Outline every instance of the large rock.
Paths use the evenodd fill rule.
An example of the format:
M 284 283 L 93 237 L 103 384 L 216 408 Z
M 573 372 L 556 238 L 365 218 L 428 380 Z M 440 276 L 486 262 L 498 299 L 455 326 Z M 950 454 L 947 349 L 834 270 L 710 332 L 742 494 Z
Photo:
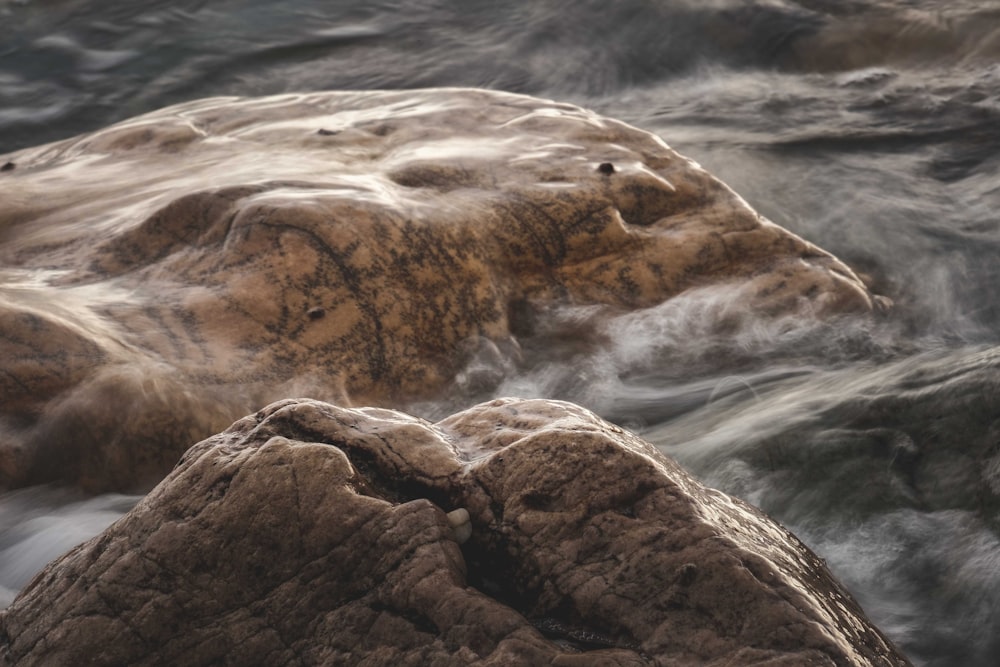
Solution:
M 652 135 L 568 105 L 507 94 L 468 90 L 304 94 L 255 99 L 217 98 L 171 107 L 81 137 L 0 157 L 0 488 L 60 479 L 95 489 L 147 487 L 161 478 L 187 446 L 275 399 L 301 394 L 346 405 L 404 406 L 406 401 L 433 396 L 449 383 L 469 353 L 517 356 L 518 338 L 531 333 L 532 314 L 556 303 L 603 304 L 627 310 L 652 306 L 694 287 L 731 284 L 757 312 L 807 315 L 870 311 L 881 304 L 846 266 L 816 247 L 763 219 L 730 189 Z
M 559 402 L 504 399 L 484 404 L 434 424 L 381 408 L 347 409 L 315 401 L 280 401 L 191 448 L 170 475 L 133 510 L 106 531 L 47 567 L 0 617 L 0 664 L 185 665 L 429 664 L 622 665 L 908 665 L 878 632 L 814 554 L 757 509 L 701 485 L 646 443 L 578 407 Z

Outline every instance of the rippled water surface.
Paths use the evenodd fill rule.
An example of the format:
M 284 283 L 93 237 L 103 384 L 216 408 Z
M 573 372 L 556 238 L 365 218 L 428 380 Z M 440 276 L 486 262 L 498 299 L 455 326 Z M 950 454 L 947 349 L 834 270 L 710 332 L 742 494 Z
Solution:
M 654 132 L 720 177 L 769 218 L 842 257 L 897 303 L 893 316 L 877 323 L 837 322 L 806 327 L 786 320 L 764 324 L 749 317 L 723 338 L 705 324 L 737 307 L 726 292 L 699 291 L 646 311 L 604 318 L 597 351 L 568 344 L 562 330 L 594 312 L 572 307 L 549 313 L 519 366 L 479 358 L 459 379 L 454 398 L 413 408 L 433 417 L 495 393 L 568 397 L 638 431 L 712 485 L 745 498 L 777 517 L 824 557 L 876 621 L 918 665 L 996 665 L 1000 658 L 1000 298 L 1000 2 L 825 0 L 604 0 L 345 2 L 0 0 L 0 154 L 62 138 L 176 102 L 217 95 L 258 95 L 295 90 L 476 85 L 574 102 Z M 0 604 L 6 604 L 37 568 L 119 516 L 135 498 L 110 496 L 88 499 L 37 487 L 0 496 Z M 485 373 L 502 379 L 483 389 L 475 381 Z

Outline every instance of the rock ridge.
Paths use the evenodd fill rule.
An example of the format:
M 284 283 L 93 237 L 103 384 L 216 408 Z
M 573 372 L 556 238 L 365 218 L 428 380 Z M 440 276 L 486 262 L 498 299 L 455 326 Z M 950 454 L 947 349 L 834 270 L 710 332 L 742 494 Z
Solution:
M 0 617 L 0 664 L 377 665 L 553 664 L 564 665 L 908 665 L 813 554 L 773 520 L 740 501 L 703 486 L 649 444 L 577 406 L 559 401 L 498 399 L 432 424 L 389 409 L 340 407 L 312 400 L 283 400 L 190 448 L 167 478 L 115 525 L 44 569 Z

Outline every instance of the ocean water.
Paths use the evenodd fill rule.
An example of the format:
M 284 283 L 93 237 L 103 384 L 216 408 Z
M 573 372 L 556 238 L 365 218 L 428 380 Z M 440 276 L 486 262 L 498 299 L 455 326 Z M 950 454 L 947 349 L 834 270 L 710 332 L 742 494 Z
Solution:
M 810 324 L 757 320 L 725 291 L 701 290 L 644 311 L 598 319 L 590 308 L 561 308 L 547 314 L 517 363 L 489 353 L 473 360 L 448 398 L 410 408 L 433 418 L 494 395 L 549 396 L 573 400 L 637 431 L 710 484 L 762 507 L 817 551 L 881 626 L 916 664 L 990 666 L 1000 663 L 1000 297 L 1000 2 L 908 0 L 594 0 L 348 2 L 0 0 L 0 154 L 84 132 L 167 104 L 216 95 L 259 95 L 298 90 L 479 86 L 573 102 L 654 132 L 724 180 L 763 214 L 846 260 L 897 304 L 888 319 Z M 39 487 L 0 495 L 0 605 L 7 604 L 38 568 L 124 513 L 135 497 L 81 498 L 65 490 Z M 602 322 L 596 350 L 567 344 L 565 331 L 587 317 Z M 736 312 L 742 325 L 723 337 L 712 333 L 712 320 Z

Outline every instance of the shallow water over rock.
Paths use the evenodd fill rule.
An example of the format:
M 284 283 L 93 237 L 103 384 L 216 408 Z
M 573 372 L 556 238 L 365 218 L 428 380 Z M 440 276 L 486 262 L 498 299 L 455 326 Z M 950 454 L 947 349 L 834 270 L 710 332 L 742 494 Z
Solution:
M 400 405 L 445 394 L 469 354 L 493 349 L 513 363 L 545 312 L 565 304 L 623 312 L 649 308 L 698 288 L 730 293 L 734 310 L 697 318 L 707 334 L 774 317 L 805 321 L 886 310 L 889 300 L 872 295 L 852 271 L 829 254 L 761 217 L 722 183 L 648 133 L 572 106 L 486 91 L 447 89 L 398 93 L 320 93 L 248 99 L 212 99 L 164 109 L 83 137 L 11 154 L 0 226 L 5 234 L 0 253 L 12 276 L 2 289 L 0 329 L 11 353 L 3 367 L 3 483 L 8 487 L 63 480 L 93 491 L 138 489 L 160 479 L 188 446 L 270 400 L 291 395 L 315 396 L 356 405 Z M 589 337 L 601 319 L 595 315 L 567 335 Z

